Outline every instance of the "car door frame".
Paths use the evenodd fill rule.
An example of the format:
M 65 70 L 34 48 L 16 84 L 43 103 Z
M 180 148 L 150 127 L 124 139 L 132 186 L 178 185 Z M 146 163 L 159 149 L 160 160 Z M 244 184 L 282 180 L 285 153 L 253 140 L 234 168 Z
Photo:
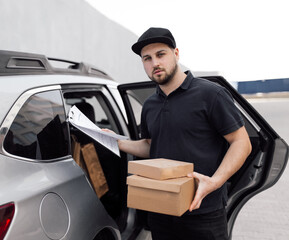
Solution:
M 278 181 L 285 169 L 288 159 L 288 145 L 242 95 L 240 95 L 234 87 L 222 77 L 218 76 L 208 76 L 203 78 L 220 85 L 226 88 L 231 93 L 236 105 L 245 118 L 248 125 L 256 131 L 257 135 L 254 140 L 257 142 L 258 150 L 252 158 L 249 163 L 244 164 L 242 168 L 230 179 L 236 186 L 231 186 L 231 192 L 229 192 L 229 199 L 227 209 L 228 232 L 231 239 L 234 224 L 238 214 L 247 201 L 257 194 L 273 186 Z M 146 82 L 140 82 L 136 83 L 120 84 L 118 88 L 124 104 L 128 119 L 128 128 L 132 138 L 136 140 L 140 138 L 134 115 L 133 110 L 128 97 L 127 91 L 137 90 L 149 88 L 155 88 L 156 84 L 153 82 L 150 81 Z M 243 184 L 245 180 L 247 183 Z M 250 155 L 246 161 L 249 159 Z

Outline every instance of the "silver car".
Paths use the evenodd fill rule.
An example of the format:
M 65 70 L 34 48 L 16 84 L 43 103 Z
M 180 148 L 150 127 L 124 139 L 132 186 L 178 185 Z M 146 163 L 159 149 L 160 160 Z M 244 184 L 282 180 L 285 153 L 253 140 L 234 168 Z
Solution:
M 93 67 L 86 64 L 47 58 L 41 55 L 6 51 L 0 51 L 1 106 L 0 115 L 0 239 L 12 240 L 67 239 L 71 240 L 88 239 L 137 239 L 144 229 L 149 230 L 146 223 L 146 212 L 127 208 L 126 202 L 127 194 L 126 178 L 128 161 L 136 159 L 122 151 L 119 157 L 71 125 L 67 120 L 68 113 L 71 107 L 75 105 L 92 121 L 101 128 L 109 128 L 119 134 L 125 135 L 132 139 L 139 139 L 140 114 L 143 102 L 155 89 L 154 82 L 143 82 L 119 85 L 104 73 Z M 253 149 L 245 164 L 229 181 L 229 198 L 227 209 L 229 232 L 230 236 L 237 216 L 243 205 L 256 194 L 270 187 L 278 181 L 286 165 L 288 157 L 288 146 L 268 124 L 240 94 L 224 79 L 218 76 L 204 76 L 204 78 L 226 87 L 231 93 L 246 122 L 246 128 L 250 136 Z M 58 62 L 67 64 L 67 68 L 52 67 Z

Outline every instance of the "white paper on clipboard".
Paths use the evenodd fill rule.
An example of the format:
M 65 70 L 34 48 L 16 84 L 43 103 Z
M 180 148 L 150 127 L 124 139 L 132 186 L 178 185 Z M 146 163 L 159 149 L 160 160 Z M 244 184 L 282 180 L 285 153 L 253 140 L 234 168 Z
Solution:
M 70 110 L 68 116 L 68 120 L 72 125 L 104 146 L 120 157 L 120 154 L 118 146 L 117 140 L 122 139 L 128 139 L 128 137 L 103 131 L 91 121 L 75 106 L 73 106 Z

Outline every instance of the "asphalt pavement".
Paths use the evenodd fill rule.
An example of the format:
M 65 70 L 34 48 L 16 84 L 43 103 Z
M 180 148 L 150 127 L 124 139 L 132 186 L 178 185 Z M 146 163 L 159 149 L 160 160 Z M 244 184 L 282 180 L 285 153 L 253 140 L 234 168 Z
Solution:
M 245 204 L 238 216 L 234 226 L 232 238 L 234 240 L 289 240 L 289 234 L 289 167 L 287 166 L 280 180 L 272 187 L 254 197 Z M 289 97 L 260 98 L 247 99 L 255 108 L 284 140 L 289 144 Z M 151 238 L 150 234 L 145 230 L 138 240 L 150 240 Z

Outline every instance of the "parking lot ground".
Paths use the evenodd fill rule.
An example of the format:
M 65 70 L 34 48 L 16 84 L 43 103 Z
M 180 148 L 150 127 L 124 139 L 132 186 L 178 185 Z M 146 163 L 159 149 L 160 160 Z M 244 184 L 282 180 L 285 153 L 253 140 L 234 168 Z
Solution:
M 288 189 L 289 179 L 289 168 L 287 168 L 284 173 L 282 177 L 277 184 L 273 187 L 263 192 L 256 196 L 247 203 L 241 211 L 236 221 L 234 230 L 233 231 L 233 240 L 261 240 L 265 239 L 272 240 L 289 240 L 289 193 Z

